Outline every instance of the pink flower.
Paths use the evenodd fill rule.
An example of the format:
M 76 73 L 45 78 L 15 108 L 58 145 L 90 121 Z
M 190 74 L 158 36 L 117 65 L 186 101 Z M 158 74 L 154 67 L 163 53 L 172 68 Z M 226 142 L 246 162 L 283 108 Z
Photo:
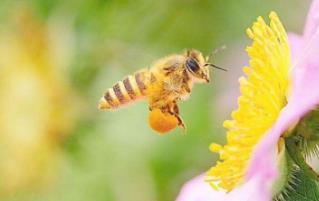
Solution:
M 291 81 L 289 93 L 287 96 L 287 102 L 281 110 L 272 125 L 258 141 L 252 152 L 248 165 L 243 176 L 243 182 L 239 182 L 233 185 L 237 186 L 228 193 L 221 191 L 217 191 L 211 188 L 209 184 L 205 182 L 202 176 L 188 182 L 182 189 L 176 201 L 200 201 L 213 200 L 230 201 L 234 200 L 243 201 L 254 200 L 263 201 L 267 201 L 271 200 L 271 186 L 278 176 L 277 165 L 279 149 L 283 147 L 278 146 L 281 137 L 284 133 L 295 125 L 304 115 L 318 107 L 319 103 L 319 0 L 314 0 L 308 15 L 304 31 L 303 36 L 299 36 L 291 33 L 288 38 L 291 53 L 289 77 Z M 220 147 L 214 146 L 213 149 L 220 150 Z M 279 45 L 283 42 L 279 40 Z
M 275 167 L 271 166 L 274 158 L 274 154 L 269 154 L 269 150 L 274 150 L 281 135 L 288 129 L 300 120 L 305 114 L 314 109 L 319 105 L 319 28 L 319 0 L 315 0 L 309 12 L 303 36 L 299 37 L 295 35 L 289 35 L 289 42 L 292 54 L 293 65 L 292 68 L 292 92 L 288 100 L 288 104 L 283 109 L 279 117 L 272 128 L 256 149 L 247 173 L 248 178 L 252 177 L 258 173 L 258 168 L 267 169 L 275 169 Z M 261 157 L 268 160 L 260 160 Z

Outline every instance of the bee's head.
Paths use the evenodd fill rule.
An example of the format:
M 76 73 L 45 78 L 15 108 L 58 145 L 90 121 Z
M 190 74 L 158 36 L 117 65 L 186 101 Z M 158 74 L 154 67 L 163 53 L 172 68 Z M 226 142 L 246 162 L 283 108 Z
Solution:
M 225 71 L 228 71 L 225 69 L 208 62 L 209 61 L 209 57 L 204 58 L 201 52 L 200 52 L 196 50 L 188 50 L 186 53 L 186 57 L 185 66 L 187 70 L 194 80 L 195 82 L 204 83 L 206 82 L 207 84 L 210 80 L 210 72 L 209 68 L 212 67 Z
M 196 50 L 188 50 L 186 53 L 186 57 L 185 66 L 190 75 L 194 78 L 195 82 L 206 83 L 204 82 L 208 83 L 210 81 L 209 70 L 209 65 L 207 65 L 206 60 L 203 56 L 202 53 Z

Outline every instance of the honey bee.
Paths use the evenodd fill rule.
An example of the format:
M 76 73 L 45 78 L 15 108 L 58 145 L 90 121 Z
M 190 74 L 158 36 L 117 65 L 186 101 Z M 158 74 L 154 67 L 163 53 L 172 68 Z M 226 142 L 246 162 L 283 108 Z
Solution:
M 122 81 L 118 81 L 113 87 L 108 89 L 100 100 L 99 105 L 99 109 L 104 110 L 117 109 L 129 103 L 139 100 L 147 100 L 150 112 L 149 117 L 149 124 L 153 129 L 161 134 L 164 134 L 178 126 L 185 129 L 185 125 L 179 113 L 178 102 L 185 100 L 190 96 L 194 83 L 206 83 L 210 82 L 210 71 L 209 67 L 214 67 L 226 70 L 207 62 L 210 58 L 202 56 L 202 53 L 196 50 L 189 50 L 182 54 L 177 54 L 166 57 L 155 62 L 150 68 L 146 68 L 126 77 Z

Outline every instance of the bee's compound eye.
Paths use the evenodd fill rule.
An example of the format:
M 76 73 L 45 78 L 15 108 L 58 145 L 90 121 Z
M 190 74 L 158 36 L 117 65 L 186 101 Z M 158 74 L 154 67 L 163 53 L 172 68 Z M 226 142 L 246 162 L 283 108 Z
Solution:
M 187 68 L 193 72 L 197 72 L 199 70 L 199 66 L 198 63 L 193 59 L 191 58 L 187 60 L 186 63 Z
M 178 126 L 178 119 L 173 115 L 168 113 L 164 113 L 159 109 L 154 109 L 150 112 L 149 117 L 149 124 L 152 129 L 156 131 L 161 135 L 163 135 L 170 131 Z

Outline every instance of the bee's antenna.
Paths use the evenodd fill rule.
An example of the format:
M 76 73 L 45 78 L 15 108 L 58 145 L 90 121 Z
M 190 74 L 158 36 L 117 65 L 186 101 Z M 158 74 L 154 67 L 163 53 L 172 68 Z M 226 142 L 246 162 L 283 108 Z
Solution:
M 226 45 L 222 45 L 221 47 L 217 48 L 211 52 L 210 56 L 211 54 L 211 56 L 216 54 L 226 49 L 227 48 Z
M 224 71 L 227 71 L 227 69 L 225 69 L 210 63 L 207 63 L 203 66 L 210 66 Z
M 206 60 L 209 61 L 211 57 L 220 52 L 226 49 L 227 48 L 226 45 L 222 45 L 222 46 L 211 51 L 212 52 L 208 55 Z

